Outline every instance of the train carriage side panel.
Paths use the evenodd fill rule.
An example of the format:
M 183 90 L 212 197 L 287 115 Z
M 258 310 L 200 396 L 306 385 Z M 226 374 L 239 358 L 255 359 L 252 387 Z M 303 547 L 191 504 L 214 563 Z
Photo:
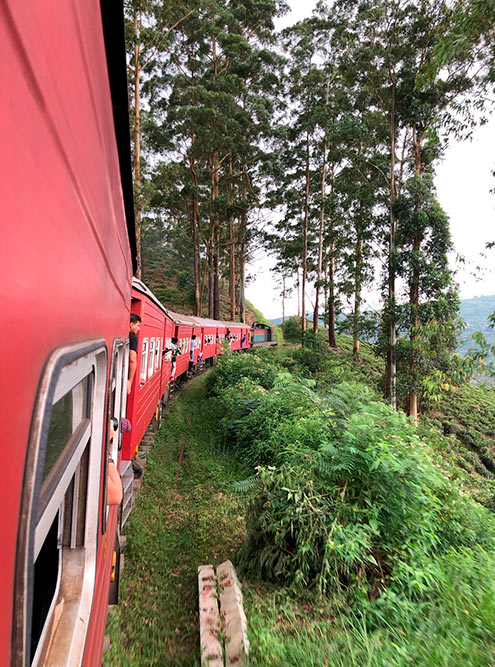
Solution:
M 0 552 L 0 665 L 30 660 L 38 645 L 46 663 L 81 664 L 85 648 L 101 656 L 100 638 L 104 627 L 116 514 L 116 508 L 109 510 L 105 534 L 99 518 L 104 507 L 105 466 L 102 458 L 106 425 L 106 392 L 114 339 L 127 337 L 132 267 L 99 2 L 92 0 L 58 3 L 56 12 L 47 2 L 28 3 L 6 0 L 0 6 L 1 79 L 10 99 L 0 107 L 2 210 L 2 239 L 0 247 L 4 348 L 1 358 L 1 439 L 9 448 L 9 470 L 0 489 L 2 516 L 2 548 Z M 34 561 L 45 548 L 59 550 L 51 535 L 62 510 L 51 516 L 58 499 L 65 499 L 73 480 L 68 471 L 88 452 L 85 442 L 90 442 L 92 462 L 87 470 L 90 499 L 79 498 L 88 514 L 88 526 L 96 522 L 90 543 L 59 549 L 68 557 L 57 560 L 62 588 L 53 588 L 53 600 L 60 598 L 61 626 L 65 624 L 63 636 L 52 624 L 53 612 L 45 616 L 45 633 L 35 637 L 30 593 L 40 580 L 35 573 Z M 66 564 L 78 550 L 86 564 L 75 604 L 81 609 L 81 621 L 73 623 L 62 596 L 67 575 Z M 72 401 L 74 411 L 67 410 L 68 440 L 60 435 L 60 451 L 53 449 L 53 468 L 43 453 L 52 446 L 52 418 Z M 43 499 L 42 522 L 34 514 Z M 60 456 L 68 457 L 70 465 L 63 467 Z
M 200 327 L 201 335 L 201 345 L 200 349 L 204 360 L 208 359 L 215 355 L 216 349 L 216 338 L 218 322 L 217 321 L 206 318 L 191 316 L 191 319 Z
M 138 338 L 137 368 L 128 401 L 127 416 L 131 422 L 132 427 L 130 432 L 126 433 L 123 438 L 122 456 L 123 460 L 129 460 L 133 458 L 153 416 L 157 405 L 165 390 L 163 385 L 164 379 L 163 366 L 167 366 L 167 360 L 162 353 L 166 346 L 167 335 L 171 328 L 171 321 L 164 309 L 148 288 L 134 278 L 133 285 L 133 300 L 132 311 L 139 315 L 142 320 Z

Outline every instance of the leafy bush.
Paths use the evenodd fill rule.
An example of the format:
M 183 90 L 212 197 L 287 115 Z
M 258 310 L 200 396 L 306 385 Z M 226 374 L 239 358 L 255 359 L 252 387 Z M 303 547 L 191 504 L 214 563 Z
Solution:
M 284 338 L 289 341 L 296 342 L 301 342 L 301 318 L 297 316 L 292 316 L 287 319 L 284 322 L 281 326 Z
M 250 379 L 264 388 L 269 389 L 273 384 L 278 372 L 278 368 L 259 355 L 253 354 L 232 354 L 227 351 L 217 360 L 214 368 L 208 379 L 208 391 L 218 396 L 227 388 L 234 386 L 242 379 Z

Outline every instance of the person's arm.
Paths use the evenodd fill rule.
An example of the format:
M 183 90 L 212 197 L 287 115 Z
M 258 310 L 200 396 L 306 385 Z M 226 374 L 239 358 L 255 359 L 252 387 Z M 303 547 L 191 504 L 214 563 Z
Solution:
M 120 505 L 123 497 L 123 491 L 121 479 L 115 465 L 111 459 L 108 462 L 107 487 L 107 504 L 110 506 Z
M 127 393 L 130 394 L 133 380 L 136 372 L 137 364 L 137 353 L 133 350 L 129 350 L 129 367 L 127 387 Z

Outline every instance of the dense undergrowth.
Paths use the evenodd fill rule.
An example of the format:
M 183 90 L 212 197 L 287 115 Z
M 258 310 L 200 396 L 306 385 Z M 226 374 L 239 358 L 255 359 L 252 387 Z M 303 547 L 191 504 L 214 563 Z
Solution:
M 310 595 L 308 617 L 320 599 L 332 638 L 322 644 L 309 635 L 299 664 L 324 664 L 323 656 L 333 664 L 489 664 L 495 660 L 493 633 L 495 626 L 495 517 L 477 501 L 493 506 L 489 461 L 493 423 L 475 419 L 479 411 L 456 410 L 448 397 L 433 416 L 416 429 L 401 412 L 393 412 L 375 392 L 381 378 L 379 363 L 365 347 L 361 365 L 352 364 L 341 340 L 340 354 L 314 349 L 266 351 L 241 356 L 225 355 L 208 379 L 212 410 L 216 410 L 215 431 L 225 450 L 252 467 L 253 476 L 236 485 L 238 490 L 250 490 L 251 500 L 247 515 L 247 535 L 236 560 L 250 578 L 266 581 L 296 597 Z M 265 646 L 260 654 L 282 664 L 296 664 L 275 637 L 272 642 L 255 621 L 255 644 Z M 484 467 L 480 474 L 468 456 L 477 448 Z M 470 405 L 474 395 L 468 386 L 455 394 Z M 474 442 L 461 444 L 455 436 L 471 437 Z M 483 399 L 493 408 L 490 392 Z M 457 431 L 448 430 L 447 423 L 457 424 Z M 335 660 L 328 653 L 329 647 L 337 651 Z

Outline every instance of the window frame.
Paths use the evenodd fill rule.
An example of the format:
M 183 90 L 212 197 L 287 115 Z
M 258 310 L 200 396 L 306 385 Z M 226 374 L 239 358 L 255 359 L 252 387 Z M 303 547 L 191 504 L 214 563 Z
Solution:
M 151 337 L 150 339 L 148 355 L 149 357 L 148 361 L 147 378 L 150 379 L 153 375 L 155 371 L 155 337 Z
M 142 386 L 146 383 L 147 377 L 148 365 L 149 337 L 144 337 L 142 341 L 141 352 L 140 378 L 140 386 Z
M 162 343 L 162 339 L 161 337 L 156 339 L 155 354 L 155 371 L 157 371 L 160 367 L 161 353 Z
M 67 664 L 78 664 L 82 661 L 93 601 L 100 520 L 100 507 L 102 438 L 107 394 L 108 351 L 104 339 L 59 348 L 50 356 L 43 370 L 34 407 L 28 444 L 18 527 L 12 633 L 12 663 L 39 665 L 55 661 L 62 653 Z M 41 520 L 48 515 L 51 499 L 39 517 L 38 502 L 41 494 L 49 428 L 53 405 L 88 375 L 94 375 L 91 391 L 90 434 L 85 446 L 70 449 L 69 463 L 73 469 L 71 474 L 61 471 L 53 493 L 59 496 L 63 487 L 62 501 L 55 513 L 53 521 L 59 513 L 58 533 L 59 537 L 68 493 L 73 493 L 79 464 L 87 453 L 87 483 L 83 511 L 84 521 L 83 546 L 65 545 L 58 549 L 59 562 L 56 586 L 34 656 L 31 656 L 31 637 L 37 537 L 39 542 Z M 74 570 L 83 573 L 74 586 Z M 60 456 L 64 455 L 67 445 Z

